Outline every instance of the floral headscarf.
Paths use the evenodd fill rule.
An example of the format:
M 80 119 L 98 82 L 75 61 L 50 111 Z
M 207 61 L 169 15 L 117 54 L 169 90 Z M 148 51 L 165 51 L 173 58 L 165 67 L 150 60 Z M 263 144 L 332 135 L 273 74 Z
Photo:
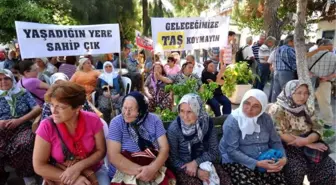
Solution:
M 12 83 L 12 87 L 8 90 L 0 90 L 0 97 L 5 97 L 6 100 L 10 107 L 10 111 L 12 116 L 15 117 L 16 115 L 15 109 L 17 97 L 18 97 L 24 94 L 25 93 L 25 89 L 19 87 L 15 84 L 17 83 L 14 77 L 14 76 L 10 70 L 4 69 L 2 70 L 0 70 L 0 74 L 4 74 L 7 77 L 11 78 Z

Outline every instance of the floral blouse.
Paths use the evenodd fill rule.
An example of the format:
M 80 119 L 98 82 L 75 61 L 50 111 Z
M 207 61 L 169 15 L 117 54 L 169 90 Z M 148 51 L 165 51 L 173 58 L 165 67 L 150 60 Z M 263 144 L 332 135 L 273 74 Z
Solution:
M 314 111 L 310 108 L 307 109 L 310 113 L 309 117 L 310 117 L 312 124 L 307 123 L 307 118 L 304 116 L 296 116 L 292 113 L 288 111 L 281 106 L 277 104 L 272 104 L 268 111 L 268 112 L 272 118 L 275 124 L 277 130 L 279 134 L 292 134 L 298 136 L 312 132 L 317 132 L 321 137 L 323 133 L 322 130 L 322 126 L 318 121 Z

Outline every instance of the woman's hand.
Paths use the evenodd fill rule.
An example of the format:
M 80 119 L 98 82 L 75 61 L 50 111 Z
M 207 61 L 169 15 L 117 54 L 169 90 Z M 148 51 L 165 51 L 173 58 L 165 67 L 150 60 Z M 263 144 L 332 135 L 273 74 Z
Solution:
M 257 162 L 257 166 L 263 168 L 267 170 L 267 172 L 278 172 L 282 170 L 282 166 L 278 165 L 272 160 L 262 160 Z
M 287 144 L 290 145 L 291 145 L 299 147 L 305 146 L 309 144 L 309 140 L 307 138 L 296 136 L 292 136 L 295 137 L 295 140 L 292 141 Z
M 207 171 L 199 169 L 197 175 L 198 178 L 204 182 L 204 181 L 208 183 L 209 185 L 210 183 L 210 179 L 209 181 L 210 177 L 210 173 Z
M 276 166 L 278 166 L 278 169 L 273 171 L 268 171 L 271 172 L 278 172 L 282 170 L 282 169 L 286 164 L 287 163 L 287 159 L 284 157 L 280 159 L 279 158 L 278 162 L 275 163 Z
M 18 127 L 18 126 L 22 124 L 22 121 L 19 119 L 12 119 L 10 120 L 6 120 L 9 122 L 7 122 L 5 127 L 8 129 L 14 129 Z
M 184 169 L 186 173 L 190 176 L 194 177 L 198 174 L 196 174 L 198 167 L 198 165 L 195 160 L 192 161 L 182 166 L 181 168 Z
M 140 173 L 136 176 L 136 178 L 142 180 L 140 181 L 149 182 L 153 180 L 154 180 L 155 177 L 157 172 L 158 172 L 158 168 L 157 170 L 154 166 L 150 165 L 146 165 L 148 166 L 143 166 L 138 169 L 140 169 Z
M 79 176 L 72 185 L 91 185 L 91 183 L 88 179 L 83 176 Z
M 323 152 L 328 150 L 328 146 L 324 145 L 326 144 L 320 143 L 314 143 L 306 145 L 308 147 L 312 149 L 313 149 Z
M 79 177 L 81 172 L 81 170 L 78 166 L 78 165 L 75 164 L 75 165 L 69 167 L 62 173 L 60 177 L 62 183 L 63 182 L 65 184 L 69 184 L 71 185 L 76 182 L 76 181 Z
M 2 129 L 6 128 L 7 124 L 10 120 L 0 120 L 0 129 Z
M 118 94 L 111 97 L 113 98 L 111 99 L 115 100 L 119 98 L 120 96 L 120 94 Z

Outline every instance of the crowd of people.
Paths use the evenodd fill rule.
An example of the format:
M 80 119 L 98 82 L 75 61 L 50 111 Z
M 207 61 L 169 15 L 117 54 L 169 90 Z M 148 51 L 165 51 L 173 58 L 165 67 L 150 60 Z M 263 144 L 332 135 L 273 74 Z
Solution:
M 306 174 L 311 184 L 331 185 L 336 181 L 336 164 L 329 156 L 330 148 L 322 139 L 323 129 L 314 110 L 307 102 L 309 96 L 312 92 L 305 83 L 296 80 L 296 63 L 293 36 L 288 36 L 282 46 L 278 46 L 275 38 L 262 36 L 253 47 L 251 37 L 247 38 L 247 45 L 241 51 L 245 59 L 261 78 L 254 84 L 255 88 L 246 92 L 238 108 L 232 111 L 230 99 L 220 90 L 224 82 L 223 75 L 227 64 L 234 63 L 234 47 L 230 44 L 235 38 L 235 32 L 229 32 L 228 46 L 221 50 L 215 48 L 209 51 L 212 60 L 205 60 L 203 65 L 198 62 L 193 55 L 187 55 L 185 64 L 181 62 L 181 54 L 174 52 L 168 56 L 165 64 L 158 54 L 145 58 L 142 52 L 132 51 L 134 45 L 126 43 L 120 56 L 114 55 L 106 55 L 98 62 L 90 56 L 77 57 L 73 56 L 29 59 L 21 60 L 19 55 L 13 51 L 9 52 L 0 73 L 0 185 L 5 185 L 9 174 L 5 170 L 5 166 L 10 166 L 15 169 L 18 176 L 23 178 L 26 185 L 38 185 L 38 176 L 43 178 L 44 184 L 59 184 L 80 185 L 98 184 L 102 185 L 135 184 L 159 184 L 200 185 L 204 183 L 212 184 L 257 185 L 272 184 L 301 185 Z M 336 77 L 336 56 L 331 51 L 332 45 L 329 39 L 320 40 L 314 51 L 308 53 L 309 60 L 307 64 L 312 78 L 318 81 L 316 96 L 326 125 L 332 125 L 332 115 L 330 99 L 331 83 Z M 178 117 L 165 128 L 159 116 L 153 113 L 156 108 L 173 110 L 174 106 L 174 94 L 164 90 L 167 84 L 184 84 L 189 79 L 195 79 L 198 91 L 202 91 L 202 84 L 214 82 L 219 85 L 210 101 L 203 102 L 198 94 L 191 93 L 183 96 L 177 105 Z M 219 139 L 213 121 L 204 108 L 207 103 L 216 116 L 228 115 L 223 125 L 223 135 Z M 272 71 L 271 99 L 262 91 Z M 127 77 L 132 81 L 130 94 L 121 79 Z M 32 130 L 32 122 L 37 119 L 39 124 L 36 130 Z M 122 67 L 127 68 L 127 75 L 120 72 Z M 121 57 L 121 65 L 118 61 L 117 57 Z

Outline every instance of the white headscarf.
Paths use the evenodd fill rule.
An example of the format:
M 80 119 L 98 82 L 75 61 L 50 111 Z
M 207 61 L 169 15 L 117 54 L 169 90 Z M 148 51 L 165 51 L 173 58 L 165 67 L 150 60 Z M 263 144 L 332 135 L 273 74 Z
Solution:
M 16 100 L 18 96 L 22 95 L 25 91 L 25 89 L 19 87 L 15 84 L 17 83 L 14 77 L 14 76 L 11 71 L 6 69 L 2 69 L 1 71 L 0 69 L 0 74 L 4 74 L 7 77 L 11 78 L 12 82 L 12 87 L 8 90 L 0 90 L 0 97 L 5 97 L 6 100 L 10 107 L 11 114 L 14 118 L 16 114 L 15 112 Z
M 260 126 L 257 122 L 258 118 L 264 113 L 267 107 L 268 100 L 267 96 L 263 91 L 256 89 L 251 89 L 245 93 L 240 104 L 239 108 L 238 108 L 232 112 L 232 116 L 238 121 L 238 125 L 242 133 L 242 138 L 244 139 L 246 135 L 247 134 L 251 135 L 255 132 L 259 133 L 260 131 Z M 256 98 L 259 102 L 261 104 L 262 108 L 261 112 L 256 116 L 252 118 L 247 117 L 243 111 L 243 105 L 246 100 L 251 97 L 252 97 Z
M 103 66 L 103 73 L 98 77 L 108 83 L 109 85 L 113 87 L 113 79 L 117 77 L 118 75 L 118 74 L 114 69 L 114 67 L 112 63 L 108 61 L 106 61 Z M 112 67 L 112 72 L 108 73 L 107 71 L 106 73 L 105 67 L 108 65 Z
M 61 80 L 65 81 L 69 81 L 69 80 L 68 76 L 63 73 L 59 72 L 54 74 L 50 77 L 50 82 L 51 86 L 53 83 L 54 85 L 56 81 Z
M 78 63 L 79 63 L 77 69 L 77 71 L 82 71 L 83 70 L 83 66 L 86 61 L 91 60 L 88 58 L 81 58 Z

